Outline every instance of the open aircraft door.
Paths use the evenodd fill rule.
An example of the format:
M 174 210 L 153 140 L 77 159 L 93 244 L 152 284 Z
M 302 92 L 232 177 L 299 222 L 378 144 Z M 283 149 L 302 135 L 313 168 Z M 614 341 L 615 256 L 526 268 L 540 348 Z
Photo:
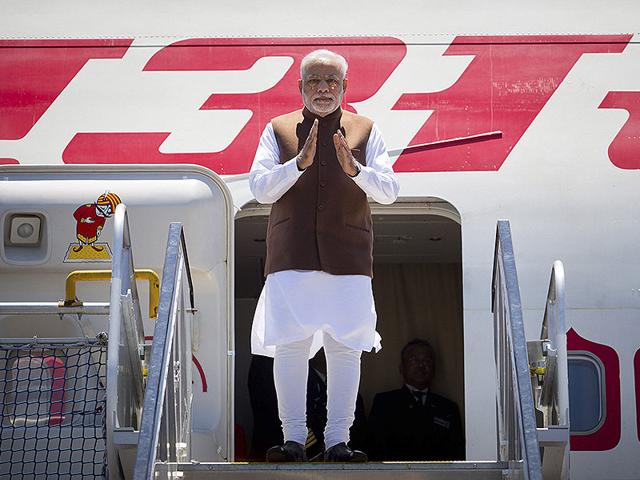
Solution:
M 110 281 L 81 282 L 76 286 L 76 310 L 64 310 L 65 280 L 70 272 L 81 270 L 111 270 L 122 244 L 122 225 L 129 224 L 124 231 L 124 243 L 129 245 L 135 269 L 153 270 L 162 279 L 169 249 L 170 224 L 178 225 L 185 240 L 183 255 L 190 271 L 189 294 L 195 299 L 193 307 L 184 302 L 190 324 L 190 347 L 187 377 L 192 394 L 189 423 L 189 457 L 210 461 L 233 460 L 233 211 L 231 194 L 220 177 L 208 169 L 191 165 L 67 165 L 27 166 L 0 166 L 0 225 L 3 231 L 0 247 L 0 340 L 15 344 L 18 339 L 88 339 L 109 330 L 108 312 L 114 295 L 110 294 Z M 73 405 L 76 394 L 70 377 L 65 380 L 65 354 L 46 353 L 44 361 L 12 361 L 16 350 L 7 347 L 1 360 L 3 391 L 22 382 L 27 390 L 51 389 L 50 402 L 57 408 L 37 407 L 38 419 L 22 418 L 20 428 L 34 428 L 31 437 L 37 439 L 60 433 L 58 462 L 47 462 L 47 449 L 36 442 L 10 453 L 3 447 L 16 427 L 17 418 L 3 426 L 1 470 L 13 473 L 94 472 L 99 478 L 107 447 L 100 433 L 104 407 L 97 404 L 109 395 L 98 392 L 105 385 L 101 377 L 93 383 L 97 392 L 91 400 L 94 425 L 73 415 L 90 404 Z M 133 282 L 134 305 L 141 313 L 143 345 L 139 346 L 145 385 L 155 372 L 143 366 L 150 356 L 156 322 L 152 295 L 146 282 Z M 131 425 L 117 425 L 121 470 L 132 472 L 135 452 L 128 458 L 123 447 L 129 437 L 132 448 L 138 441 L 141 414 L 134 409 L 128 415 Z M 74 453 L 77 446 L 65 443 L 64 427 L 72 430 L 73 438 L 90 427 L 97 433 L 92 444 L 92 458 Z M 25 365 L 44 372 L 40 377 L 52 376 L 50 383 L 27 386 L 30 374 L 11 375 L 10 368 Z M 119 390 L 118 400 L 131 402 L 134 393 Z M 164 285 L 160 285 L 160 303 L 155 309 L 162 314 Z M 6 404 L 10 396 L 3 396 L 5 414 L 16 406 Z M 67 366 L 67 377 L 81 375 Z M 27 461 L 23 450 L 30 450 L 34 456 Z M 53 395 L 54 385 L 67 386 Z M 63 351 L 48 347 L 45 352 Z M 51 414 L 55 410 L 56 418 L 52 424 Z M 110 478 L 115 473 L 109 465 Z M 93 369 L 100 373 L 104 366 Z

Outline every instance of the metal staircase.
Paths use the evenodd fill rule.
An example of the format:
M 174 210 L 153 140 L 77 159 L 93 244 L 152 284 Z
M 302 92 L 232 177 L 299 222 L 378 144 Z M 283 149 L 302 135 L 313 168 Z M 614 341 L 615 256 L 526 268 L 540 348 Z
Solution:
M 143 423 L 140 436 L 146 443 L 139 445 L 135 474 L 137 480 L 148 478 L 223 479 L 247 478 L 274 479 L 385 479 L 391 476 L 398 479 L 524 479 L 528 480 L 568 478 L 568 402 L 566 375 L 566 341 L 564 337 L 564 280 L 561 262 L 554 264 L 540 341 L 527 343 L 525 339 L 519 290 L 509 222 L 500 220 L 497 228 L 492 289 L 492 309 L 494 317 L 496 367 L 498 385 L 498 461 L 408 462 L 390 462 L 359 464 L 279 464 L 181 461 L 178 457 L 177 434 L 164 433 L 167 447 L 160 451 L 156 440 L 146 441 L 153 433 L 173 425 L 185 425 L 173 419 L 169 424 Z M 156 412 L 143 418 L 167 418 L 166 406 L 172 403 L 166 396 L 164 401 L 154 401 Z M 536 409 L 543 413 L 540 427 L 536 426 Z M 153 369 L 157 375 L 166 375 L 167 368 Z M 161 384 L 162 380 L 149 377 L 149 385 Z M 157 399 L 160 392 L 154 390 L 147 394 Z
M 191 339 L 194 298 L 184 235 L 180 223 L 170 224 L 154 337 L 151 346 L 144 341 L 125 205 L 119 205 L 116 214 L 110 303 L 100 304 L 18 304 L 0 303 L 0 315 L 45 312 L 77 315 L 80 323 L 83 312 L 109 314 L 109 335 L 82 330 L 86 337 L 69 339 L 0 339 L 1 386 L 3 391 L 0 473 L 24 473 L 26 467 L 13 461 L 20 456 L 13 436 L 31 420 L 12 404 L 8 388 L 21 380 L 10 373 L 24 355 L 15 351 L 41 349 L 30 361 L 50 373 L 54 384 L 61 374 L 52 351 L 85 348 L 87 358 L 100 359 L 80 372 L 88 375 L 85 383 L 98 393 L 82 405 L 85 418 L 89 409 L 93 415 L 90 425 L 74 423 L 55 408 L 52 392 L 52 406 L 36 420 L 49 428 L 90 429 L 96 442 L 91 456 L 74 454 L 72 445 L 61 442 L 51 446 L 67 453 L 72 468 L 90 468 L 94 477 L 147 479 L 151 478 L 216 479 L 333 479 L 368 480 L 394 478 L 398 480 L 429 479 L 569 479 L 569 420 L 566 345 L 564 318 L 564 273 L 560 261 L 553 266 L 540 340 L 526 342 L 511 232 L 507 221 L 498 221 L 495 247 L 492 289 L 492 309 L 494 318 L 498 430 L 497 449 L 498 461 L 390 462 L 358 464 L 282 464 L 219 462 L 199 462 L 191 457 L 192 350 Z M 24 478 L 41 478 L 34 469 Z

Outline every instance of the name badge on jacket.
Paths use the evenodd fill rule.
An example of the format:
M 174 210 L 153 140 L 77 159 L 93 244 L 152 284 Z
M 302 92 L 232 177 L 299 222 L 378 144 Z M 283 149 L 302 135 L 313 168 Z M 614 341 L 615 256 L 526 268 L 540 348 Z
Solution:
M 450 427 L 450 421 L 444 419 L 436 416 L 434 416 L 433 419 L 433 423 L 447 429 L 451 428 Z

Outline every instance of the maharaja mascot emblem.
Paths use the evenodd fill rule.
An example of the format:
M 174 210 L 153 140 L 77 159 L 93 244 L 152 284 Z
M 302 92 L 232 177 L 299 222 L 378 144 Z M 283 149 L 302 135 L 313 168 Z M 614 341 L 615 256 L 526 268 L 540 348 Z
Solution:
M 64 262 L 107 262 L 111 260 L 111 252 L 108 243 L 96 243 L 99 237 L 107 219 L 113 215 L 117 206 L 122 202 L 117 194 L 109 192 L 105 192 L 93 203 L 84 204 L 77 208 L 73 214 L 76 221 L 76 237 L 79 242 L 70 244 Z

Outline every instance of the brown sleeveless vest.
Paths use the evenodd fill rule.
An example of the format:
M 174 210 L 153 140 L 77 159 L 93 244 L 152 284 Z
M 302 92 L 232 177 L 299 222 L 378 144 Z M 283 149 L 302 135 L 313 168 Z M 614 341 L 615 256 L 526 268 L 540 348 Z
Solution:
M 318 138 L 314 162 L 285 194 L 272 206 L 267 233 L 267 256 L 264 275 L 283 270 L 319 270 L 336 275 L 359 274 L 372 277 L 372 266 L 373 236 L 371 215 L 366 195 L 340 167 L 333 142 L 333 135 L 338 129 L 342 131 L 357 161 L 366 166 L 365 149 L 373 123 L 365 117 L 338 109 L 325 117 L 317 117 L 305 108 L 273 119 L 272 124 L 280 151 L 280 162 L 284 163 L 298 155 L 304 144 L 315 118 L 319 119 Z

